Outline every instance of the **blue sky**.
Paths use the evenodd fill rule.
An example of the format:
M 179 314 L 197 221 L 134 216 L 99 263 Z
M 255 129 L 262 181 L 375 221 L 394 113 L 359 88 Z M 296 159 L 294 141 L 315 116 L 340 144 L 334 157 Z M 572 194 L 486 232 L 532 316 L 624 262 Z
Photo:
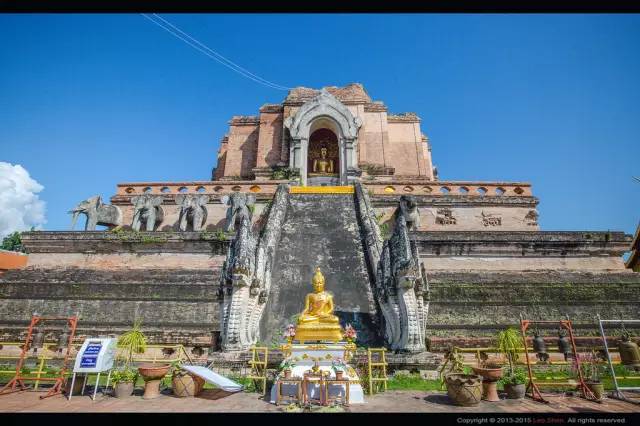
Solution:
M 544 230 L 621 230 L 632 234 L 640 218 L 640 183 L 631 177 L 640 175 L 640 15 L 165 15 L 160 15 L 255 74 L 282 85 L 316 87 L 361 82 L 373 99 L 384 101 L 392 112 L 415 111 L 422 119 L 422 131 L 431 139 L 433 156 L 442 180 L 495 180 L 530 181 L 539 200 L 540 224 Z M 256 114 L 261 104 L 281 101 L 287 93 L 259 85 L 219 65 L 136 14 L 0 15 L 0 161 L 22 164 L 45 189 L 39 195 L 47 204 L 47 229 L 69 229 L 69 208 L 92 195 L 113 196 L 117 182 L 137 181 L 207 180 L 216 161 L 216 152 L 231 115 Z

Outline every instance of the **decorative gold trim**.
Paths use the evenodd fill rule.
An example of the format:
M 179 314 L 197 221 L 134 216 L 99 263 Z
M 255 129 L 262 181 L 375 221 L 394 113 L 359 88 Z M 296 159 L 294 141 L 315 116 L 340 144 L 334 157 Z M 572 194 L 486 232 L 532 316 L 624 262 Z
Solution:
M 354 194 L 354 186 L 291 186 L 290 189 L 290 193 L 295 194 Z

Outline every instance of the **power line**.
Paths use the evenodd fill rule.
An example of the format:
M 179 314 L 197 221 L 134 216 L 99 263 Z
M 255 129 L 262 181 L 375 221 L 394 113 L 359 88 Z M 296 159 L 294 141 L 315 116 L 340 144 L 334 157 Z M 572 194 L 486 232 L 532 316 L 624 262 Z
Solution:
M 218 58 L 229 64 L 233 67 L 238 69 L 242 73 L 246 74 L 259 80 L 269 85 L 273 86 L 282 90 L 288 90 L 292 89 L 269 81 L 258 76 L 254 74 L 225 57 L 209 48 L 209 47 L 192 37 L 165 19 L 156 14 L 153 14 L 156 18 L 162 21 L 173 29 L 194 42 L 214 55 Z
M 194 38 L 157 14 L 152 15 L 160 21 L 158 21 L 145 14 L 140 14 L 145 18 L 177 38 L 205 55 L 230 69 L 235 72 L 253 81 L 278 90 L 291 90 L 291 88 L 277 84 L 256 75 L 238 65 Z
M 215 52 L 203 44 L 191 37 L 196 42 L 200 45 L 195 44 L 180 34 L 163 24 L 158 22 L 143 13 L 142 16 L 158 26 L 205 55 L 245 77 L 250 79 L 255 82 L 262 84 L 268 87 L 280 90 L 289 90 L 283 86 L 279 85 L 266 80 L 252 74 L 225 58 Z M 230 64 L 225 62 L 213 54 L 220 56 Z M 177 28 L 176 27 L 177 31 L 182 31 Z

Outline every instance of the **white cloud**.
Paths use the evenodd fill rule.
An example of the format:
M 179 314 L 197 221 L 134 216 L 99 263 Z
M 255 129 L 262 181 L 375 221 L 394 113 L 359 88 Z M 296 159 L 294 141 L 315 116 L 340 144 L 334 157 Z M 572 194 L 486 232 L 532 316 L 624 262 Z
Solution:
M 19 165 L 15 165 L 5 162 L 0 162 L 0 239 L 13 232 L 28 230 L 32 227 L 40 229 L 45 222 L 45 202 L 39 199 L 37 194 L 45 188 L 29 176 L 29 172 Z

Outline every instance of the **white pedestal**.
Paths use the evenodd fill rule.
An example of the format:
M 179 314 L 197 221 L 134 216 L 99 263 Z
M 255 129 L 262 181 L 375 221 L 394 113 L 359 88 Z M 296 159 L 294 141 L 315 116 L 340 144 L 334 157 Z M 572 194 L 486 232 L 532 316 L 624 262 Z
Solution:
M 335 374 L 331 367 L 332 361 L 339 358 L 344 361 L 345 357 L 345 349 L 346 343 L 337 343 L 333 344 L 295 344 L 291 345 L 291 355 L 286 359 L 294 361 L 295 365 L 292 369 L 291 376 L 295 378 L 302 378 L 305 372 L 310 371 L 317 360 L 320 370 L 329 372 L 329 378 L 335 379 Z M 351 366 L 347 366 L 347 371 L 344 372 L 343 377 L 350 380 L 350 404 L 359 404 L 364 403 L 364 393 L 356 371 Z M 345 396 L 346 390 L 346 385 L 336 384 L 330 384 L 328 391 L 330 397 Z M 312 399 L 320 399 L 320 384 L 308 384 L 307 389 L 307 395 Z M 281 389 L 282 395 L 297 395 L 297 385 L 291 384 L 283 384 Z M 271 388 L 271 402 L 276 403 L 276 384 Z

